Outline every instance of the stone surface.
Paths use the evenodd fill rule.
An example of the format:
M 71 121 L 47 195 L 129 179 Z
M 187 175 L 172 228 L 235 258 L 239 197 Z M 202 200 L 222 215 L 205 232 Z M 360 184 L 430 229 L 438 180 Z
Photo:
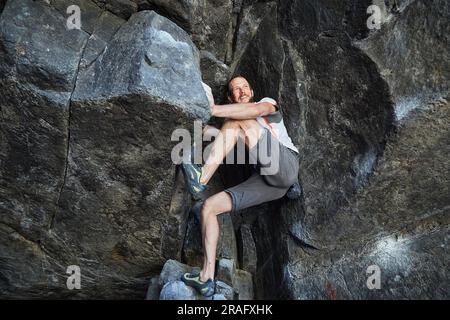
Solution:
M 221 295 L 227 300 L 236 300 L 237 297 L 234 288 L 229 285 L 219 280 L 217 281 L 216 282 L 216 294 Z
M 0 20 L 1 89 L 1 161 L 0 200 L 2 232 L 2 270 L 7 270 L 0 286 L 2 295 L 14 297 L 100 297 L 143 298 L 149 281 L 141 275 L 155 273 L 168 258 L 179 258 L 185 232 L 186 208 L 189 204 L 172 197 L 175 167 L 169 160 L 172 144 L 170 134 L 177 127 L 191 128 L 193 119 L 208 120 L 207 100 L 201 85 L 198 52 L 186 33 L 168 20 L 150 11 L 137 13 L 126 22 L 87 2 L 82 5 L 89 11 L 82 30 L 66 30 L 64 16 L 59 10 L 65 7 L 65 2 L 9 1 Z M 78 264 L 84 278 L 82 291 L 69 291 L 66 286 L 66 267 Z M 27 264 L 28 257 L 42 267 L 24 275 L 20 266 Z M 30 253 L 20 256 L 14 254 L 15 245 Z M 12 236 L 15 244 L 7 247 L 6 240 Z
M 201 51 L 201 67 L 203 82 L 207 83 L 211 87 L 216 104 L 220 104 L 229 103 L 227 97 L 227 86 L 231 71 L 227 65 L 220 61 L 211 53 L 207 51 Z
M 146 295 L 145 299 L 148 300 L 158 300 L 160 297 L 160 292 L 161 290 L 159 284 L 159 276 L 158 276 L 150 279 L 150 281 Z
M 189 272 L 196 271 L 200 271 L 200 269 L 198 268 L 191 268 L 189 265 L 183 264 L 175 260 L 168 260 L 164 265 L 164 266 L 159 276 L 159 285 L 161 288 L 168 283 L 171 282 L 175 281 L 180 280 L 183 274 Z
M 273 9 L 276 4 L 275 2 L 256 2 L 256 3 L 244 6 L 241 7 L 238 23 L 236 27 L 236 36 L 234 48 L 234 60 L 238 59 L 244 51 L 246 47 L 251 41 L 257 32 L 260 23 L 265 16 L 269 12 Z M 268 43 L 267 45 L 269 46 L 272 44 Z
M 240 268 L 251 273 L 252 274 L 256 274 L 257 262 L 257 253 L 250 226 L 247 224 L 242 224 L 239 231 L 237 238 L 239 259 L 239 264 Z
M 200 295 L 193 289 L 190 287 L 185 285 L 180 279 L 183 274 L 187 272 L 199 272 L 200 269 L 179 262 L 175 260 L 168 260 L 165 264 L 159 276 L 158 288 L 162 288 L 159 296 L 161 300 L 225 300 L 246 299 L 251 296 L 253 291 L 251 279 L 251 275 L 245 271 L 239 270 L 234 271 L 228 284 L 224 282 L 222 278 L 218 276 L 216 279 L 216 291 L 213 297 L 207 298 Z M 152 279 L 149 284 L 148 292 L 152 292 L 152 296 L 154 296 L 155 289 L 155 279 Z
M 304 200 L 290 202 L 284 199 L 249 210 L 258 218 L 250 224 L 255 241 L 258 259 L 255 281 L 257 297 L 298 298 L 360 298 L 377 296 L 374 292 L 370 295 L 355 284 L 367 278 L 361 268 L 362 261 L 367 262 L 367 254 L 360 249 L 354 258 L 351 243 L 359 243 L 361 225 L 371 226 L 369 216 L 377 215 L 367 209 L 375 207 L 369 198 L 363 200 L 369 203 L 365 209 L 340 212 L 349 206 L 354 205 L 356 196 L 368 187 L 379 161 L 383 159 L 387 141 L 396 134 L 398 113 L 395 84 L 379 71 L 385 63 L 392 63 L 382 54 L 422 50 L 418 41 L 403 47 L 396 43 L 376 42 L 377 36 L 370 33 L 360 13 L 364 7 L 352 2 L 333 2 L 326 5 L 321 1 L 281 1 L 277 9 L 277 15 L 269 13 L 261 23 L 257 33 L 239 61 L 235 73 L 247 75 L 254 87 L 258 97 L 271 96 L 279 101 L 289 133 L 300 150 L 300 182 L 304 190 Z M 441 35 L 427 38 L 437 46 L 436 55 L 426 59 L 425 64 L 413 60 L 423 76 L 411 81 L 398 77 L 395 79 L 419 95 L 427 95 L 428 87 L 416 85 L 433 75 L 433 69 L 448 70 L 445 58 L 436 63 L 431 61 L 445 57 L 449 47 L 444 26 L 448 12 L 447 6 L 437 6 L 446 12 L 432 14 L 436 18 L 420 32 Z M 405 283 L 405 287 L 414 288 L 407 297 L 443 297 L 442 290 L 433 290 L 441 287 L 435 279 L 445 279 L 440 271 L 445 263 L 445 242 L 435 268 L 420 262 L 422 270 L 432 271 L 426 287 L 419 288 L 411 282 Z M 420 2 L 402 3 L 403 10 L 395 19 L 396 32 L 385 31 L 387 36 L 407 36 L 410 27 L 400 27 L 413 15 L 415 23 L 425 18 Z M 430 223 L 441 225 L 440 237 L 423 230 L 420 240 L 410 242 L 412 246 L 442 245 L 448 223 L 435 216 Z M 346 242 L 334 259 L 325 259 L 332 249 L 327 249 L 333 239 L 339 238 L 337 229 L 356 233 L 352 241 Z M 403 189 L 408 186 L 414 194 L 427 190 L 403 176 L 395 178 Z M 347 269 L 340 278 L 338 271 L 328 274 L 338 256 Z M 391 291 L 385 290 L 379 297 L 401 297 L 406 294 L 397 287 Z M 431 198 L 424 198 L 417 202 L 432 211 L 436 204 Z M 411 253 L 419 261 L 426 261 L 426 254 L 416 250 Z M 406 222 L 392 218 L 394 228 L 401 230 Z M 405 268 L 403 261 L 392 261 L 392 270 Z M 337 290 L 334 283 L 345 283 L 352 288 L 345 290 Z M 438 197 L 446 199 L 442 181 Z M 384 234 L 374 235 L 373 241 L 383 241 Z M 448 161 L 442 160 L 441 171 L 447 171 Z M 386 48 L 371 55 L 376 45 Z M 387 208 L 380 216 L 391 217 Z M 352 219 L 363 216 L 354 227 Z M 430 145 L 428 150 L 436 152 L 437 145 Z M 368 44 L 360 51 L 360 42 Z M 272 43 L 269 51 L 263 43 Z M 380 190 L 377 197 L 386 195 Z M 301 289 L 308 282 L 308 290 Z M 430 118 L 447 118 L 436 115 Z M 442 91 L 434 99 L 444 95 Z M 342 226 L 351 226 L 350 231 Z M 409 202 L 402 202 L 405 208 Z
M 248 272 L 243 270 L 237 270 L 233 280 L 233 288 L 234 286 L 236 293 L 237 291 L 238 300 L 253 300 L 254 298 L 253 285 L 253 279 L 251 273 Z
M 160 300 L 197 300 L 196 297 L 197 295 L 194 289 L 190 287 L 185 285 L 183 282 L 178 280 L 179 281 L 171 281 L 164 285 L 160 295 Z
M 300 152 L 299 180 L 305 194 L 297 201 L 282 199 L 219 218 L 222 227 L 217 259 L 232 259 L 251 274 L 236 270 L 231 286 L 219 281 L 219 291 L 212 299 L 290 298 L 297 299 L 410 299 L 431 298 L 448 299 L 449 175 L 449 3 L 444 0 L 306 0 L 302 1 L 218 0 L 110 0 L 0 0 L 0 241 L 0 296 L 10 298 L 132 298 L 157 297 L 169 298 L 192 297 L 193 292 L 178 280 L 184 271 L 203 264 L 199 222 L 188 212 L 192 205 L 181 174 L 170 160 L 170 133 L 179 126 L 191 130 L 192 120 L 211 121 L 201 79 L 211 86 L 219 104 L 226 101 L 226 82 L 231 74 L 243 73 L 250 81 L 258 98 L 269 95 L 278 101 L 289 133 Z M 218 191 L 247 179 L 252 170 L 247 165 L 225 166 L 213 184 Z M 67 30 L 67 6 L 75 4 L 81 8 L 82 30 Z M 67 266 L 80 265 L 82 290 L 67 290 Z M 381 289 L 367 289 L 367 267 L 377 265 L 381 272 Z M 381 29 L 369 29 L 367 8 L 375 3 L 381 10 Z M 172 258 L 189 264 L 182 266 Z
M 448 49 L 450 45 L 450 26 L 447 22 L 450 18 L 450 5 L 448 1 L 442 0 L 440 1 L 417 1 L 405 2 L 398 17 L 391 14 L 381 26 L 379 31 L 375 30 L 371 36 L 362 40 L 356 44 L 377 64 L 381 74 L 388 84 L 395 104 L 396 119 L 401 120 L 407 116 L 410 111 L 448 94 L 450 87 L 448 79 L 450 78 L 450 55 Z M 431 19 L 427 17 L 440 17 Z
M 220 61 L 224 61 L 227 55 L 227 51 L 231 51 L 231 42 L 233 35 L 232 20 L 233 0 L 209 0 L 203 1 L 175 0 L 138 0 L 138 9 L 149 9 L 154 10 L 162 15 L 167 17 L 176 23 L 191 35 L 192 39 L 200 50 L 207 50 L 213 53 Z
M 339 210 L 334 221 L 323 227 L 326 231 L 321 232 L 323 246 L 321 250 L 311 257 L 305 258 L 306 253 L 290 242 L 287 249 L 298 258 L 286 266 L 286 272 L 295 276 L 289 282 L 293 287 L 293 298 L 381 299 L 392 298 L 411 299 L 419 297 L 423 299 L 448 299 L 449 279 L 445 274 L 449 261 L 449 231 L 450 213 L 449 180 L 450 166 L 446 159 L 449 151 L 450 129 L 450 104 L 446 100 L 428 106 L 426 110 L 416 110 L 387 145 L 385 155 L 377 167 L 368 187 L 357 195 L 349 205 Z M 369 290 L 366 285 L 368 276 L 366 272 L 370 265 L 377 265 L 380 269 L 381 286 L 379 290 Z M 302 279 L 296 278 L 302 274 L 312 274 Z
M 217 262 L 216 278 L 217 279 L 228 284 L 232 286 L 233 284 L 233 280 L 235 277 L 236 272 L 236 268 L 235 261 L 231 259 L 225 259 L 221 258 L 223 259 L 219 259 L 218 264 Z
M 89 35 L 82 31 L 66 31 L 65 20 L 54 10 L 33 1 L 8 1 L 0 20 L 0 111 L 1 115 L 0 126 L 0 221 L 2 228 L 0 239 L 2 248 L 0 253 L 2 278 L 0 282 L 0 294 L 12 297 L 41 296 L 49 295 L 49 287 L 65 287 L 65 279 L 52 271 L 57 268 L 63 275 L 70 263 L 58 268 L 58 262 L 50 258 L 43 242 L 56 209 L 60 191 L 63 185 L 68 142 L 69 112 L 70 97 L 75 83 L 79 61 L 82 55 L 82 47 Z

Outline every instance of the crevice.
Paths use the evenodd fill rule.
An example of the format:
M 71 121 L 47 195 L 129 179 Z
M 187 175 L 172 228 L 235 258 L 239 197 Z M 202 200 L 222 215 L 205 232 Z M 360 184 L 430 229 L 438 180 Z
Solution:
M 49 223 L 48 228 L 49 230 L 53 229 L 55 221 L 56 215 L 56 211 L 58 210 L 61 196 L 64 187 L 66 183 L 68 166 L 68 162 L 70 142 L 71 110 L 72 100 L 74 92 L 75 92 L 82 61 L 84 57 L 87 46 L 89 43 L 91 36 L 89 36 L 83 45 L 75 74 L 73 87 L 68 101 L 68 115 L 67 134 L 67 138 L 65 164 L 63 179 L 61 186 L 58 193 L 58 198 L 57 198 L 55 211 L 52 216 Z M 100 18 L 106 10 L 104 10 L 98 15 L 96 23 L 93 28 L 93 35 L 100 23 Z M 110 38 L 113 39 L 116 34 L 120 31 L 123 25 L 121 25 Z M 100 54 L 95 58 L 94 63 L 106 50 L 107 44 Z
M 86 48 L 89 41 L 88 37 L 83 45 L 78 63 L 77 68 L 74 79 L 74 84 L 68 102 L 68 112 L 67 133 L 66 152 L 64 172 L 63 179 L 61 186 L 58 193 L 58 197 L 56 203 L 56 207 L 54 212 L 50 220 L 48 228 L 49 230 L 53 229 L 55 221 L 56 215 L 56 211 L 58 210 L 61 196 L 64 187 L 66 183 L 68 167 L 69 150 L 70 144 L 70 140 L 71 112 L 72 98 L 75 91 L 79 73 L 80 69 L 81 62 L 83 59 Z
M 234 61 L 236 58 L 236 52 L 237 48 L 236 47 L 237 45 L 238 33 L 242 22 L 243 16 L 244 5 L 242 3 L 241 6 L 236 18 L 235 19 L 235 28 L 233 33 L 231 49 L 232 50 L 231 55 L 231 61 Z M 228 55 L 225 55 L 225 59 L 226 61 L 226 56 Z M 227 63 L 227 61 L 224 62 Z

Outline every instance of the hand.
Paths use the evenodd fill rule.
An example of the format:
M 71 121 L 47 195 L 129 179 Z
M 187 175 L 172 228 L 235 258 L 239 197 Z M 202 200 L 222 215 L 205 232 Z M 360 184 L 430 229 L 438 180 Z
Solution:
M 208 99 L 209 105 L 211 109 L 212 111 L 212 109 L 215 104 L 214 99 L 211 88 L 206 84 L 202 82 L 202 85 L 206 95 Z

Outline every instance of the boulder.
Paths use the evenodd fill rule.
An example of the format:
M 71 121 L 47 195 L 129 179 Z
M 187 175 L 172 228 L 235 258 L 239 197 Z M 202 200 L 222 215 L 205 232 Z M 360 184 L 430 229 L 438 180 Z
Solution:
M 151 11 L 138 12 L 126 22 L 86 1 L 81 4 L 88 12 L 81 30 L 66 29 L 65 1 L 8 1 L 0 21 L 0 85 L 3 94 L 0 100 L 2 115 L 0 126 L 1 163 L 0 196 L 2 243 L 13 236 L 15 245 L 3 246 L 1 270 L 9 270 L 0 287 L 1 293 L 13 297 L 74 297 L 129 298 L 145 296 L 146 281 L 141 274 L 153 274 L 168 258 L 180 258 L 184 237 L 187 204 L 174 199 L 175 167 L 171 160 L 171 132 L 177 128 L 192 129 L 193 120 L 208 121 L 209 115 L 207 99 L 201 85 L 198 52 L 187 34 L 173 23 Z M 80 266 L 83 290 L 68 290 L 66 286 L 66 268 L 72 265 Z M 29 259 L 42 266 L 29 272 L 23 271 Z M 26 255 L 15 255 L 15 247 L 22 247 Z
M 238 241 L 238 245 L 239 265 L 241 269 L 249 272 L 252 274 L 256 274 L 257 262 L 257 253 L 256 248 L 251 231 L 251 227 L 247 224 L 242 224 L 240 227 L 239 232 L 237 237 Z
M 242 270 L 236 270 L 236 274 L 234 276 L 233 282 L 233 286 L 238 296 L 238 300 L 253 300 L 254 298 L 253 279 L 252 274 L 246 271 Z
M 235 261 L 231 259 L 227 259 L 223 258 L 218 261 L 217 265 L 216 274 L 216 278 L 221 281 L 230 285 L 233 285 L 233 281 L 235 277 L 236 272 L 236 268 Z
M 160 300 L 196 300 L 197 295 L 195 291 L 192 287 L 186 286 L 183 282 L 178 280 L 179 281 L 172 281 L 167 283 L 163 288 L 160 295 Z
M 200 50 L 206 50 L 212 52 L 219 60 L 224 62 L 228 51 L 231 51 L 231 46 L 233 34 L 232 23 L 233 0 L 214 0 L 198 1 L 194 2 L 186 0 L 138 0 L 138 9 L 153 10 L 173 21 L 191 35 L 193 41 Z

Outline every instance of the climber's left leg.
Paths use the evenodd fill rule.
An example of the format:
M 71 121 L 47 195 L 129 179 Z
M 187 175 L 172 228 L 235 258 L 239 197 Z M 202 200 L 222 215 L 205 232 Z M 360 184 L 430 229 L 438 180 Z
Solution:
M 232 201 L 230 195 L 225 192 L 220 192 L 208 198 L 204 204 L 201 213 L 201 218 L 202 238 L 204 253 L 204 262 L 203 267 L 200 273 L 200 277 L 201 281 L 206 281 L 209 279 L 214 279 L 217 243 L 219 238 L 219 225 L 217 216 L 220 214 L 231 211 L 232 207 Z

